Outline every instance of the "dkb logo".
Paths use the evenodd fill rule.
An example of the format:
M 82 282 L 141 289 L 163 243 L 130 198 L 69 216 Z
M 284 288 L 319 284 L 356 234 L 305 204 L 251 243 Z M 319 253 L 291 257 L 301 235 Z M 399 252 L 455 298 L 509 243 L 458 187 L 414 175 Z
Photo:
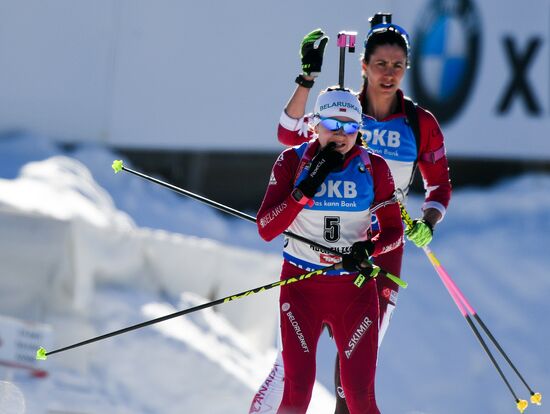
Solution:
M 319 189 L 315 196 L 318 197 L 326 196 L 330 198 L 355 198 L 357 195 L 356 183 L 352 181 L 332 180 L 328 180 L 322 184 Z

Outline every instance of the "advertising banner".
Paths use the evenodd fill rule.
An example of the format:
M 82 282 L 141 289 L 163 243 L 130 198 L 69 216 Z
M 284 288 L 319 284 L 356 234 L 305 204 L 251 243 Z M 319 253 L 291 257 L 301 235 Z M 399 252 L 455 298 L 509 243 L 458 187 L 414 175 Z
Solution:
M 406 89 L 411 96 L 434 113 L 443 126 L 448 154 L 454 156 L 519 159 L 550 159 L 550 47 L 550 2 L 544 0 L 504 4 L 497 0 L 429 0 L 416 2 L 402 1 L 395 2 L 397 18 L 403 20 L 413 39 L 412 65 L 407 76 Z M 403 13 L 408 7 L 410 12 Z
M 212 3 L 169 0 L 162 2 L 132 2 L 104 1 L 101 5 L 53 0 L 46 4 L 33 0 L 26 2 L 11 2 L 1 16 L 0 55 L 4 67 L 0 74 L 0 131 L 25 129 L 68 142 L 93 141 L 124 148 L 196 151 L 278 152 L 281 148 L 275 136 L 279 116 L 295 86 L 294 79 L 300 71 L 299 44 L 306 33 L 320 26 L 330 37 L 321 74 L 312 90 L 308 110 L 321 89 L 338 83 L 339 53 L 336 44 L 337 32 L 345 30 L 358 32 L 356 53 L 345 55 L 345 85 L 357 90 L 362 82 L 360 60 L 369 17 L 379 11 L 393 12 L 393 21 L 408 30 L 412 41 L 412 63 L 403 83 L 403 91 L 435 114 L 443 128 L 450 157 L 550 160 L 550 0 L 504 3 L 500 0 L 352 0 L 341 6 L 322 0 L 314 8 L 309 2 L 258 2 L 251 0 Z M 59 7 L 67 8 L 67 13 L 58 13 Z
M 16 369 L 28 370 L 33 376 L 42 377 L 48 374 L 44 369 L 45 364 L 41 363 L 40 366 L 36 360 L 36 352 L 40 346 L 49 346 L 52 342 L 52 330 L 49 325 L 27 322 L 14 318 L 0 315 L 0 366 Z

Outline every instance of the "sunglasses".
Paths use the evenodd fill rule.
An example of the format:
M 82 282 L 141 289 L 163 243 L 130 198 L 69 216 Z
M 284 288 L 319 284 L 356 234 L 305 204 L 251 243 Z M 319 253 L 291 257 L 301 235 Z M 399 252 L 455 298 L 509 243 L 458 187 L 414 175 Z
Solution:
M 353 121 L 349 121 L 345 122 L 334 118 L 324 118 L 320 117 L 320 122 L 325 128 L 331 131 L 337 131 L 341 129 L 347 134 L 356 133 L 359 129 L 361 125 L 357 122 Z
M 409 36 L 405 29 L 395 24 L 389 23 L 384 23 L 373 26 L 369 31 L 364 42 L 365 49 L 367 46 L 367 44 L 373 35 L 380 34 L 389 31 L 393 32 L 397 34 L 402 37 L 405 43 L 407 50 L 407 54 L 409 54 L 410 48 L 410 43 Z

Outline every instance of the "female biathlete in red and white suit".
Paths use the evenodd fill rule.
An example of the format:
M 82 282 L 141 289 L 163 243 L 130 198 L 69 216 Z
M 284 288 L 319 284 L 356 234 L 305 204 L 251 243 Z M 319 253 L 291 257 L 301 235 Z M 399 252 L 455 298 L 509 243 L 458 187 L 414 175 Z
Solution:
M 320 94 L 316 104 L 315 139 L 296 147 L 285 150 L 276 161 L 266 193 L 258 214 L 259 234 L 268 241 L 288 230 L 343 254 L 345 259 L 293 238 L 285 239 L 281 279 L 289 279 L 313 270 L 321 269 L 342 261 L 345 269 L 328 271 L 321 275 L 285 285 L 280 290 L 280 318 L 282 353 L 284 364 L 284 392 L 277 413 L 292 414 L 306 413 L 315 380 L 317 342 L 325 324 L 329 326 L 341 357 L 341 380 L 351 414 L 379 414 L 374 389 L 378 342 L 378 297 L 374 278 L 358 288 L 353 282 L 370 257 L 376 257 L 402 245 L 403 230 L 398 204 L 391 201 L 395 188 L 388 166 L 382 158 L 355 144 L 361 118 L 360 105 L 355 95 L 349 91 L 330 89 Z M 380 206 L 376 211 L 380 232 L 374 237 L 370 238 L 371 206 Z M 255 411 L 256 398 L 251 405 L 251 412 Z

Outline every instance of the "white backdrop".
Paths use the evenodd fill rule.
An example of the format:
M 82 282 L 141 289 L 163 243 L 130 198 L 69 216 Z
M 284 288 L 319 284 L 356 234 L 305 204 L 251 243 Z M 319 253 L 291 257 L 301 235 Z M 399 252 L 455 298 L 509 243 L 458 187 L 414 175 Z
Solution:
M 279 151 L 275 129 L 280 112 L 293 87 L 293 80 L 299 69 L 298 44 L 306 32 L 317 27 L 323 27 L 331 36 L 323 72 L 314 92 L 338 81 L 338 53 L 334 40 L 339 29 L 359 31 L 358 51 L 347 57 L 346 84 L 357 89 L 360 85 L 359 58 L 370 15 L 379 10 L 393 11 L 395 21 L 408 29 L 414 40 L 417 29 L 428 11 L 443 5 L 451 8 L 464 1 L 409 0 L 349 1 L 342 5 L 322 0 L 313 5 L 309 2 L 259 2 L 251 0 L 228 2 L 199 2 L 127 0 L 100 0 L 89 3 L 66 0 L 38 1 L 0 0 L 0 112 L 0 130 L 28 129 L 66 141 L 99 141 L 121 147 L 177 149 L 214 149 L 248 151 Z M 520 2 L 503 4 L 497 0 L 472 1 L 479 18 L 477 25 L 481 35 L 480 52 L 471 89 L 458 115 L 444 126 L 449 154 L 480 157 L 514 157 L 550 160 L 549 119 L 550 4 L 548 0 L 532 0 L 527 8 Z M 527 113 L 523 97 L 515 96 L 506 112 L 498 114 L 497 106 L 515 74 L 504 46 L 506 35 L 513 40 L 517 59 L 524 56 L 532 39 L 539 39 L 539 46 L 527 62 L 522 76 L 539 105 L 539 114 Z M 448 38 L 451 52 L 466 25 L 463 21 Z M 405 85 L 406 92 L 412 95 L 409 72 Z

